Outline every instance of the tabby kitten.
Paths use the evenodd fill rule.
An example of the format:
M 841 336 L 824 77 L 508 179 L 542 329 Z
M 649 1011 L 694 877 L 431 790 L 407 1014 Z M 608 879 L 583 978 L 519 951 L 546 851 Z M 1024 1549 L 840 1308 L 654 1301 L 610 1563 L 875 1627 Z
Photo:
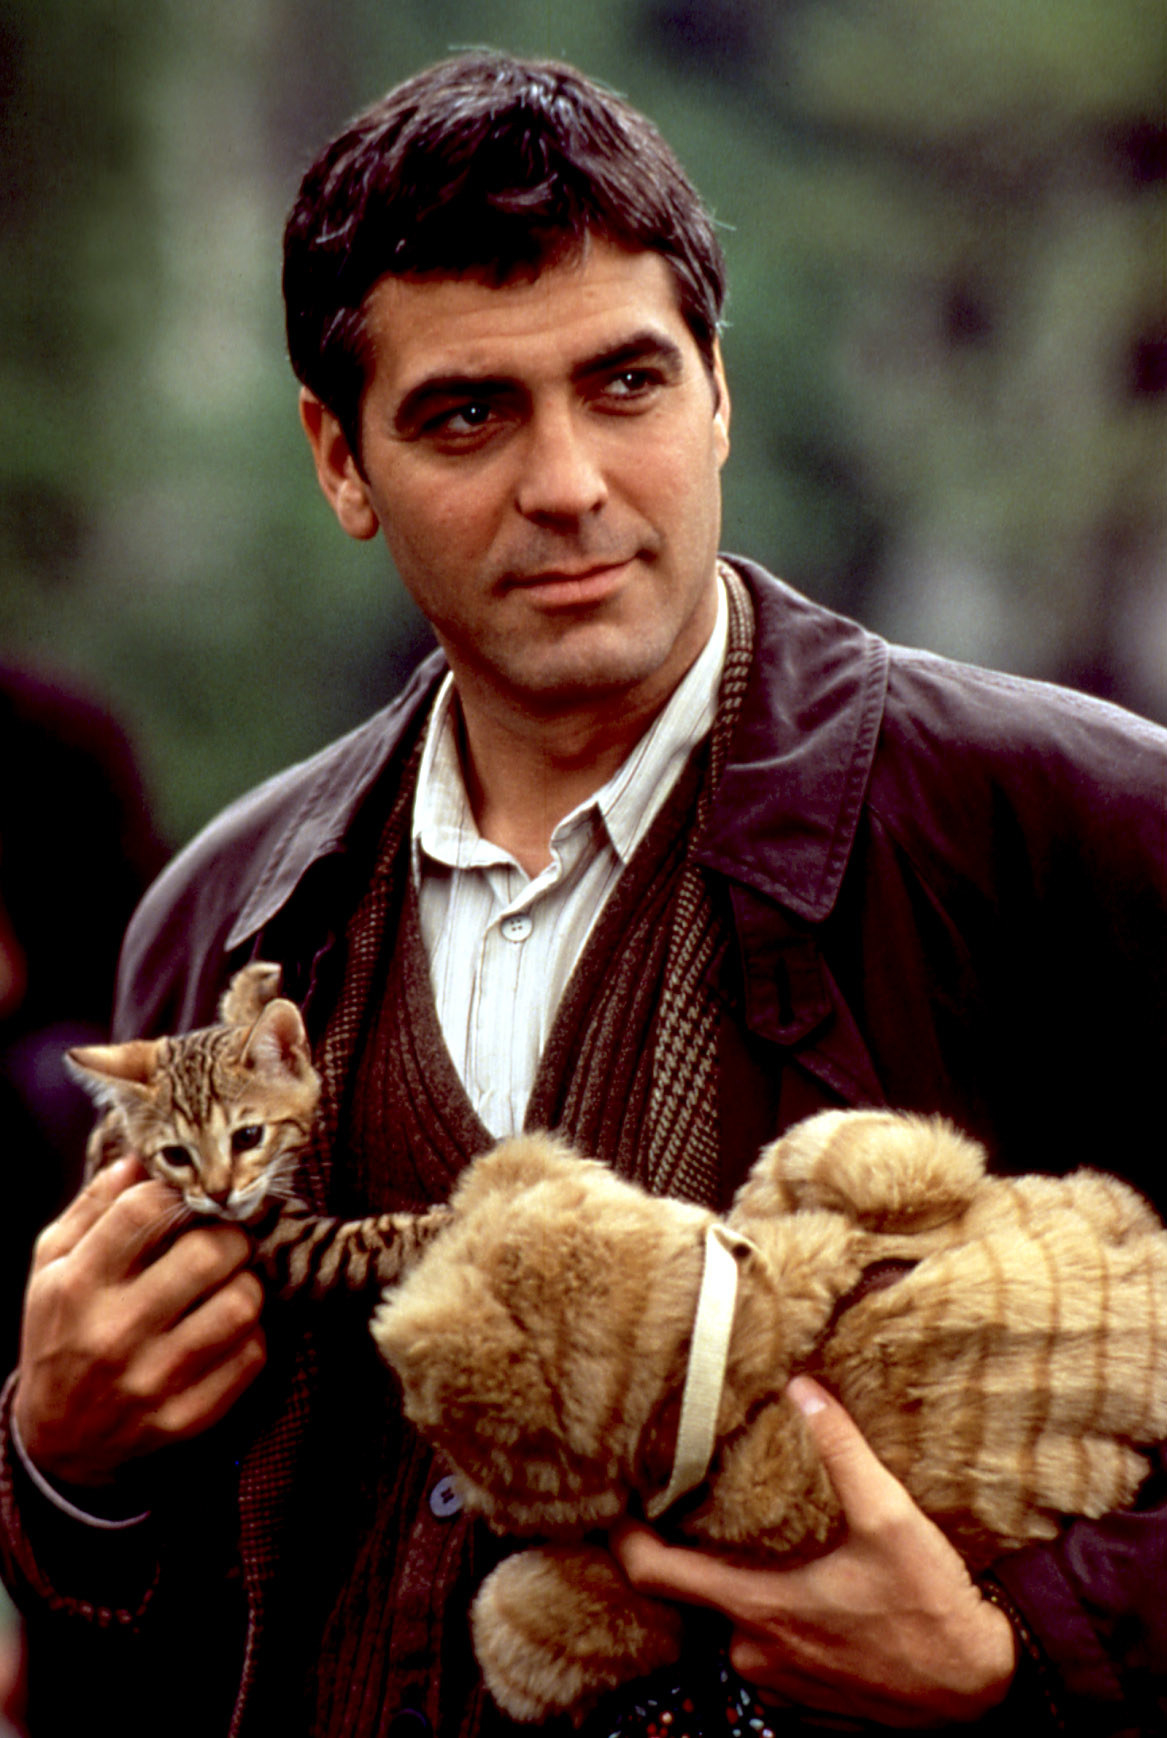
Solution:
M 445 1207 L 347 1221 L 314 1215 L 293 1197 L 291 1174 L 311 1135 L 321 1090 L 299 1008 L 279 995 L 280 967 L 256 961 L 236 973 L 220 1003 L 220 1024 L 178 1036 L 72 1049 L 65 1056 L 68 1068 L 105 1111 L 89 1138 L 85 1178 L 125 1154 L 135 1154 L 150 1174 L 171 1186 L 180 1197 L 179 1214 L 241 1225 L 256 1239 L 253 1264 L 281 1298 L 303 1294 L 317 1299 L 335 1289 L 355 1291 L 395 1284 L 449 1215 Z

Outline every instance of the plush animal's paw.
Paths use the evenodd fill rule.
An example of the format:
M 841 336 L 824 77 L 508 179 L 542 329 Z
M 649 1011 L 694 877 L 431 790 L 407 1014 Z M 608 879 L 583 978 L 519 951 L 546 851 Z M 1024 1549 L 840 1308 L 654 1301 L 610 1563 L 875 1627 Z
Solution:
M 523 1551 L 499 1564 L 483 1585 L 471 1610 L 474 1645 L 488 1688 L 503 1711 L 516 1721 L 535 1722 L 566 1713 L 578 1724 L 605 1693 L 679 1659 L 683 1620 L 675 1607 L 633 1592 L 609 1552 L 590 1546 L 550 1547 Z
M 956 1219 L 966 1209 L 984 1179 L 984 1151 L 944 1119 L 881 1111 L 826 1111 L 801 1122 L 765 1150 L 756 1167 L 757 1187 L 768 1187 L 795 1208 L 821 1207 L 840 1212 L 868 1230 L 886 1232 L 920 1232 Z M 743 1197 L 756 1186 L 752 1177 L 743 1188 Z M 740 1216 L 740 1199 L 734 1217 Z

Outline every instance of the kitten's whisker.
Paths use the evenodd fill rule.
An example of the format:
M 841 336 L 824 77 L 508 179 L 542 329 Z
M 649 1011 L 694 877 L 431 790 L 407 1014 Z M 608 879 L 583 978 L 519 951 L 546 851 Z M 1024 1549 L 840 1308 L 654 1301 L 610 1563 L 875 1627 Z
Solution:
M 166 1229 L 184 1229 L 191 1225 L 200 1217 L 184 1198 L 179 1197 L 168 1211 L 166 1218 Z
M 175 1196 L 172 1204 L 167 1205 L 151 1223 L 142 1227 L 130 1241 L 127 1247 L 131 1262 L 136 1264 L 147 1251 L 169 1239 L 174 1232 L 183 1228 L 195 1216 L 181 1196 Z

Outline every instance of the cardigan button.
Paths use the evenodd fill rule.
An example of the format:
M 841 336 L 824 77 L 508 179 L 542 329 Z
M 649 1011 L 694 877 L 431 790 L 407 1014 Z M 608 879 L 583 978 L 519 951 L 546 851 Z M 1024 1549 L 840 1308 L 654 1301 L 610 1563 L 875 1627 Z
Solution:
M 439 1519 L 448 1519 L 459 1513 L 463 1506 L 462 1498 L 454 1479 L 447 1475 L 438 1481 L 429 1494 L 429 1506 L 433 1515 Z
M 427 1738 L 432 1729 L 431 1724 L 426 1715 L 418 1710 L 410 1708 L 401 1708 L 390 1719 L 387 1729 L 387 1738 Z

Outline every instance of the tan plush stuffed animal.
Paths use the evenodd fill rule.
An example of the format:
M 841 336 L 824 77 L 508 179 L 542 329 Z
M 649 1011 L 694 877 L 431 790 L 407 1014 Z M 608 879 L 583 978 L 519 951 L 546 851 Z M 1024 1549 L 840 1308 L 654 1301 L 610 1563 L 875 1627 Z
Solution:
M 632 1592 L 608 1553 L 584 1540 L 632 1507 L 654 1516 L 690 1491 L 668 1520 L 697 1544 L 778 1563 L 817 1554 L 838 1537 L 838 1503 L 784 1386 L 794 1373 L 812 1371 L 844 1402 L 876 1452 L 976 1568 L 1027 1541 L 1054 1536 L 1060 1515 L 1096 1515 L 1131 1502 L 1149 1467 L 1139 1448 L 1167 1436 L 1167 1233 L 1132 1190 L 1108 1176 L 986 1178 L 981 1149 L 943 1122 L 876 1112 L 824 1112 L 765 1150 L 722 1224 L 700 1207 L 653 1196 L 540 1136 L 507 1142 L 475 1161 L 455 1192 L 452 1221 L 374 1317 L 374 1339 L 403 1382 L 406 1413 L 454 1465 L 467 1505 L 500 1532 L 550 1541 L 509 1556 L 485 1582 L 473 1610 L 475 1648 L 494 1698 L 517 1720 L 585 1714 L 604 1692 L 678 1658 L 682 1628 L 675 1608 Z

